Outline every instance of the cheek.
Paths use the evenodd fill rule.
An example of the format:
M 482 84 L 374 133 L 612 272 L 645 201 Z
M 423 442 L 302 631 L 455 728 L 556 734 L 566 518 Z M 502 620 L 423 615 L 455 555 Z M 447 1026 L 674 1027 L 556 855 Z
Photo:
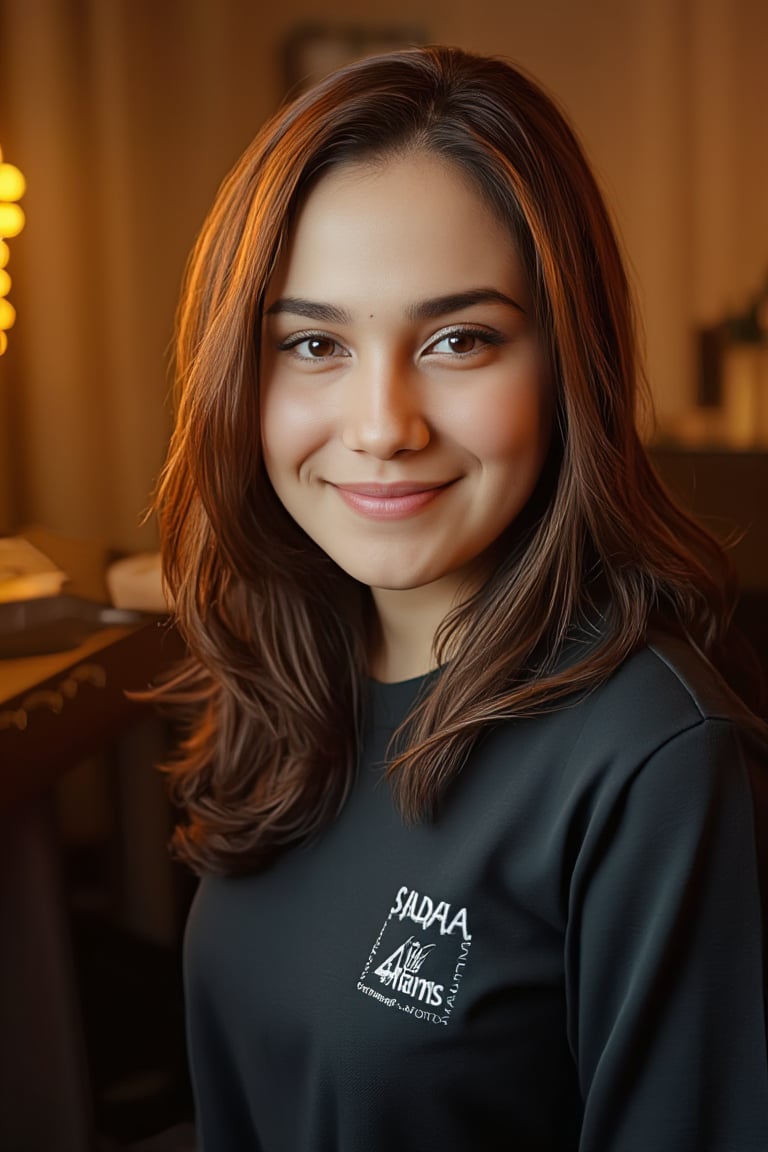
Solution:
M 480 459 L 489 463 L 514 461 L 541 466 L 550 442 L 552 419 L 548 388 L 543 386 L 511 393 L 506 389 L 501 391 L 490 404 L 470 406 L 462 413 L 456 413 L 455 426 L 465 446 Z
M 305 459 L 320 447 L 327 435 L 327 421 L 316 405 L 307 402 L 306 397 L 299 397 L 287 390 L 270 388 L 262 399 L 261 410 L 261 440 L 264 459 L 269 474 L 297 469 Z

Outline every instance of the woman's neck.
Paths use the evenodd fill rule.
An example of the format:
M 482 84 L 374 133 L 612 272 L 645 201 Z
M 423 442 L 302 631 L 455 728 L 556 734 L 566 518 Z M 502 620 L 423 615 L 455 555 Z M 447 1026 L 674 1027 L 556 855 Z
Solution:
M 408 590 L 372 589 L 373 614 L 369 646 L 369 673 L 373 678 L 383 682 L 398 682 L 426 674 L 437 666 L 434 651 L 434 643 L 436 632 L 451 608 L 453 597 L 436 596 L 434 588 L 427 586 Z

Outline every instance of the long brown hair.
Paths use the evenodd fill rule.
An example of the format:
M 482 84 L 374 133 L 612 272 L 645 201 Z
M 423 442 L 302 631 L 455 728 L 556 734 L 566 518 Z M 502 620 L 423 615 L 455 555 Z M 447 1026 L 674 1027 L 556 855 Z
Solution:
M 157 695 L 189 709 L 189 729 L 175 762 L 168 766 L 172 796 L 186 815 L 173 836 L 176 852 L 196 870 L 240 871 L 262 867 L 279 851 L 310 836 L 335 816 L 346 796 L 356 768 L 359 685 L 365 672 L 366 590 L 339 569 L 292 521 L 271 490 L 260 455 L 258 369 L 261 309 L 266 287 L 306 190 L 334 164 L 417 146 L 460 165 L 509 229 L 523 257 L 541 329 L 548 343 L 556 389 L 555 439 L 542 479 L 493 574 L 443 625 L 436 639 L 436 660 L 446 666 L 412 716 L 388 773 L 405 819 L 428 817 L 484 727 L 501 717 L 527 715 L 601 682 L 644 640 L 650 619 L 660 613 L 718 665 L 735 594 L 732 569 L 720 545 L 670 499 L 654 472 L 637 433 L 638 361 L 630 291 L 608 212 L 577 139 L 553 100 L 521 71 L 504 61 L 433 46 L 366 60 L 338 72 L 279 112 L 257 137 L 224 182 L 191 256 L 179 310 L 176 358 L 178 417 L 157 499 L 165 576 L 190 657 Z M 564 668 L 561 652 L 588 619 L 593 640 Z

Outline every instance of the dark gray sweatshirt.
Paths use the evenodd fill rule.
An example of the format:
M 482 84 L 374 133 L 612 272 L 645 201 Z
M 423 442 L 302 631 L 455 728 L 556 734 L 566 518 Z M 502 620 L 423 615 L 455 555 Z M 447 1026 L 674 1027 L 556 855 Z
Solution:
M 211 1152 L 768 1152 L 768 1063 L 766 1051 L 765 846 L 768 839 L 768 763 L 735 723 L 714 676 L 683 642 L 659 636 L 597 690 L 549 714 L 499 725 L 485 736 L 450 790 L 435 822 L 405 826 L 382 774 L 389 738 L 421 689 L 421 681 L 370 686 L 358 782 L 340 816 L 316 843 L 288 852 L 263 873 L 243 878 L 204 878 L 186 926 L 185 963 L 189 1047 L 202 1149 Z

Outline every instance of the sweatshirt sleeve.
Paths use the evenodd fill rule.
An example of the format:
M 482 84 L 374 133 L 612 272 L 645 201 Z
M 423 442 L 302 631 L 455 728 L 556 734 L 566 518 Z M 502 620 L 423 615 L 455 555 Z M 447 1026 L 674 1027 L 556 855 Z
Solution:
M 595 800 L 571 879 L 566 968 L 570 1040 L 578 1065 L 585 1112 L 579 1152 L 765 1152 L 768 1147 L 768 1062 L 766 1054 L 766 970 L 764 946 L 766 903 L 761 887 L 760 847 L 768 833 L 766 762 L 749 756 L 734 724 L 721 719 L 703 719 L 667 742 L 619 787 Z

